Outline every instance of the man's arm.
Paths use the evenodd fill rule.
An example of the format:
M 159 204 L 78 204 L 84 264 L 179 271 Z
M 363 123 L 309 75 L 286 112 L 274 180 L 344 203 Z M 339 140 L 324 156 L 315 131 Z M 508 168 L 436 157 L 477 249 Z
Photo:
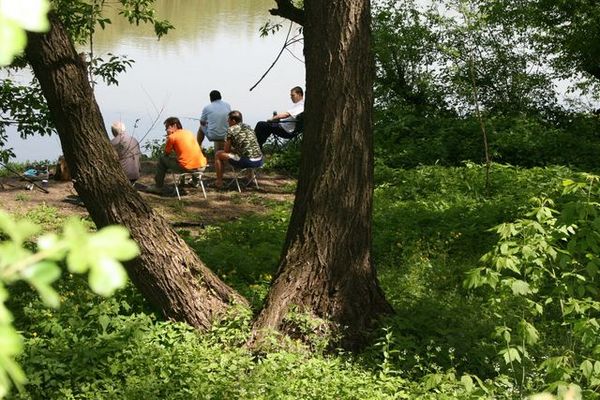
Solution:
M 199 129 L 201 129 L 204 131 L 206 130 L 208 118 L 208 112 L 207 107 L 204 107 L 201 114 L 200 121 L 200 125 Z
M 292 115 L 289 112 L 285 111 L 284 112 L 278 113 L 277 114 L 273 116 L 271 120 L 279 120 L 287 118 L 288 118 Z
M 165 149 L 165 154 L 168 155 L 170 154 L 173 149 L 173 142 L 171 138 L 171 135 L 167 136 L 167 137 Z

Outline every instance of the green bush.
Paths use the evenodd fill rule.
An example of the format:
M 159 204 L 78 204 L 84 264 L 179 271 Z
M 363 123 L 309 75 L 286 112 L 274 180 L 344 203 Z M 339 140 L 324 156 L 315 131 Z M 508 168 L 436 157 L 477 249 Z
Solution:
M 197 333 L 185 325 L 164 321 L 152 311 L 132 285 L 108 301 L 89 292 L 81 278 L 65 275 L 57 286 L 64 306 L 57 310 L 47 310 L 24 284 L 12 288 L 10 308 L 15 310 L 16 325 L 25 335 L 26 350 L 20 360 L 30 380 L 23 393 L 12 393 L 13 399 L 139 399 L 143 398 L 194 399 L 238 398 L 243 399 L 519 399 L 530 393 L 559 388 L 551 382 L 580 383 L 587 391 L 595 372 L 596 327 L 571 321 L 566 327 L 554 301 L 543 318 L 530 321 L 540 335 L 537 344 L 527 345 L 528 357 L 518 368 L 518 378 L 505 362 L 505 331 L 495 329 L 503 319 L 515 342 L 525 326 L 514 310 L 525 310 L 523 300 L 513 294 L 481 288 L 474 290 L 462 286 L 468 271 L 480 265 L 479 258 L 502 247 L 491 227 L 513 220 L 529 209 L 529 199 L 543 194 L 565 209 L 580 195 L 574 192 L 562 196 L 561 182 L 574 173 L 566 167 L 528 169 L 492 164 L 489 187 L 485 183 L 485 167 L 468 163 L 461 167 L 424 166 L 413 169 L 393 169 L 378 159 L 374 205 L 373 249 L 379 280 L 397 313 L 381 322 L 367 349 L 356 356 L 340 352 L 322 353 L 326 338 L 316 337 L 308 345 L 291 340 L 276 343 L 264 354 L 253 354 L 243 347 L 250 334 L 251 313 L 261 306 L 278 263 L 290 213 L 290 204 L 274 204 L 269 215 L 257 215 L 209 227 L 199 238 L 186 238 L 210 267 L 251 301 L 253 311 L 233 309 L 207 333 Z M 581 247 L 596 237 L 595 218 L 581 227 Z M 310 330 L 315 322 L 298 313 L 289 317 Z M 587 291 L 577 304 L 582 309 L 593 303 L 582 300 L 595 295 Z M 578 264 L 596 252 L 579 249 Z M 578 350 L 568 358 L 559 358 L 567 348 Z M 587 322 L 596 309 L 586 308 Z M 575 284 L 578 278 L 572 276 L 563 281 Z M 585 398 L 597 398 L 596 394 L 588 391 Z M 591 286 L 581 282 L 573 288 Z M 552 289 L 547 284 L 538 293 Z M 570 316 L 580 316 L 575 309 Z

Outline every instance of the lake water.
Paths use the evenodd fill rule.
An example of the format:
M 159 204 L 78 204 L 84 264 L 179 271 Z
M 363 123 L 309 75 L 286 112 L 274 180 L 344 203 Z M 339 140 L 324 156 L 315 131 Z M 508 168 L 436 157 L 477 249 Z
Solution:
M 107 14 L 113 22 L 105 31 L 99 30 L 94 36 L 94 55 L 106 58 L 107 53 L 122 54 L 135 60 L 133 67 L 119 77 L 119 86 L 107 86 L 102 83 L 95 85 L 95 92 L 108 132 L 113 121 L 122 120 L 129 130 L 143 145 L 154 139 L 164 138 L 163 120 L 170 116 L 178 116 L 185 127 L 195 133 L 202 108 L 209 103 L 208 93 L 214 89 L 221 91 L 224 100 L 243 113 L 244 121 L 252 126 L 258 121 L 270 117 L 273 111 L 286 109 L 290 103 L 289 90 L 296 85 L 304 87 L 305 77 L 301 43 L 292 48 L 292 53 L 284 52 L 278 63 L 255 90 L 249 90 L 270 66 L 284 43 L 289 23 L 271 16 L 267 10 L 276 6 L 273 0 L 156 0 L 156 8 L 159 16 L 170 21 L 177 28 L 158 41 L 151 27 L 130 25 L 112 9 Z M 8 147 L 12 147 L 17 156 L 17 161 L 55 159 L 62 153 L 58 136 L 20 139 L 14 130 L 9 130 Z M 283 28 L 276 35 L 263 38 L 259 36 L 259 28 L 269 19 L 283 23 Z

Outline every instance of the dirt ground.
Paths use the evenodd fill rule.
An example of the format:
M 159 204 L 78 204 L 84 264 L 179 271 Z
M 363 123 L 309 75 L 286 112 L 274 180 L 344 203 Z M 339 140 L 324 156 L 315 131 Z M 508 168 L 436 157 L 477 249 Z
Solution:
M 218 191 L 214 188 L 215 174 L 209 167 L 203 178 L 207 194 L 207 200 L 203 197 L 201 189 L 186 185 L 180 202 L 176 196 L 161 196 L 141 191 L 138 191 L 154 209 L 169 220 L 175 227 L 198 226 L 236 219 L 245 215 L 267 212 L 274 203 L 293 199 L 295 187 L 295 180 L 287 176 L 259 171 L 257 175 L 259 190 L 252 185 L 243 188 L 240 194 L 233 183 L 227 191 Z M 63 182 L 50 179 L 45 187 L 48 193 L 36 187 L 32 188 L 29 182 L 16 176 L 0 178 L 0 208 L 16 215 L 24 215 L 29 211 L 44 205 L 56 208 L 61 215 L 79 215 L 83 217 L 88 215 L 84 205 L 76 204 L 77 194 L 71 181 Z M 142 164 L 142 176 L 138 182 L 141 186 L 153 184 L 153 176 L 155 169 L 155 162 L 145 160 Z M 173 187 L 171 175 L 167 174 L 165 187 Z M 232 174 L 225 174 L 225 186 L 231 181 Z M 239 184 L 246 183 L 244 178 Z M 41 182 L 36 183 L 42 187 Z

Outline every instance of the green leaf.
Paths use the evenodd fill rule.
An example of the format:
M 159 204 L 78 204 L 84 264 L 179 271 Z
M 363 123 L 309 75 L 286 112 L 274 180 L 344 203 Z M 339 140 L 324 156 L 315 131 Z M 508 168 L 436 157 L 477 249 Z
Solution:
M 108 326 L 110 322 L 110 317 L 105 314 L 103 314 L 99 316 L 99 322 L 101 326 L 104 333 L 105 333 Z
M 67 249 L 61 242 L 56 234 L 46 234 L 41 236 L 37 239 L 38 251 L 44 251 L 46 255 L 45 258 L 50 260 L 59 261 L 65 258 L 66 253 Z
M 60 304 L 60 298 L 58 294 L 51 286 L 47 285 L 39 285 L 33 282 L 31 283 L 35 288 L 40 296 L 43 302 L 48 306 L 54 308 L 58 308 Z
M 109 226 L 100 230 L 99 232 L 92 236 L 89 243 L 94 252 L 98 252 L 115 259 L 123 261 L 132 259 L 139 254 L 139 249 L 136 243 L 129 239 L 129 234 L 126 228 L 119 226 Z
M 527 344 L 531 345 L 537 343 L 539 339 L 539 334 L 536 328 L 530 323 L 526 321 L 521 321 L 521 325 L 522 333 L 524 339 Z
M 580 368 L 584 377 L 589 380 L 592 376 L 594 372 L 594 366 L 591 361 L 587 360 L 586 360 L 581 363 Z
M 9 215 L 5 211 L 0 211 L 0 231 L 4 232 L 15 242 L 20 245 L 28 238 L 38 232 L 40 228 L 33 223 L 27 220 L 16 221 Z M 0 37 L 1 35 L 1 27 L 0 29 Z
M 89 267 L 90 259 L 95 256 L 89 252 L 86 245 L 77 249 L 73 249 L 67 254 L 66 260 L 67 266 L 70 272 L 77 273 L 85 273 Z
M 521 357 L 519 352 L 517 348 L 511 347 L 511 348 L 503 350 L 500 353 L 504 358 L 506 364 L 510 364 L 512 361 L 521 362 Z
M 113 294 L 116 289 L 124 287 L 127 280 L 127 275 L 123 267 L 119 262 L 104 256 L 102 256 L 92 262 L 89 277 L 89 282 L 90 286 L 94 292 L 104 296 L 109 296 Z
M 527 282 L 520 280 L 514 280 L 511 285 L 511 289 L 514 295 L 527 295 L 531 293 L 532 293 L 529 285 Z
M 474 383 L 472 378 L 468 375 L 463 375 L 460 380 L 463 385 L 468 393 L 472 392 L 474 388 Z
M 14 328 L 10 325 L 0 325 L 0 352 L 7 356 L 12 356 L 18 354 L 22 351 L 23 346 L 23 342 L 22 338 Z
M 53 262 L 49 261 L 42 261 L 31 266 L 24 270 L 22 274 L 23 278 L 33 284 L 40 285 L 48 285 L 52 283 L 60 277 L 61 271 L 57 264 Z

